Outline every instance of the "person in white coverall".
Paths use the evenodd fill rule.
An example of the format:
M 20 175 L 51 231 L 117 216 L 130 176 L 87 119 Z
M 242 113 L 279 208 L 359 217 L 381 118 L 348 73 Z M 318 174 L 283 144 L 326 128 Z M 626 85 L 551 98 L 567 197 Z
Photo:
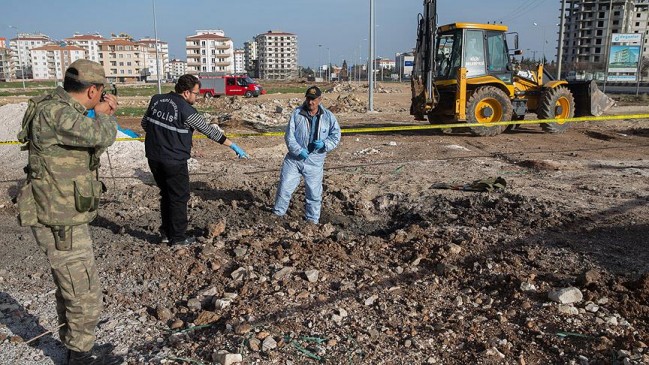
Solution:
M 341 131 L 337 120 L 332 112 L 320 105 L 322 98 L 320 88 L 313 86 L 307 89 L 304 103 L 292 112 L 285 134 L 285 140 L 288 150 L 281 168 L 280 179 L 273 210 L 274 215 L 283 216 L 287 212 L 292 194 L 298 186 L 302 177 L 304 177 L 306 198 L 305 205 L 305 219 L 309 222 L 319 224 L 322 198 L 323 167 L 327 153 L 336 148 L 341 138 Z

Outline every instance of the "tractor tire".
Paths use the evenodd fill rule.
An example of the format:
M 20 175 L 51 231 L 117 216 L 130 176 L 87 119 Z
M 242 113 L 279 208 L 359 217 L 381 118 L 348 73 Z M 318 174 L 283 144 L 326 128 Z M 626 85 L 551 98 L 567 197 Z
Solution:
M 251 98 L 253 95 L 252 91 L 246 91 L 244 95 L 244 97 L 249 98 Z
M 493 122 L 507 121 L 511 120 L 513 109 L 510 99 L 504 92 L 496 87 L 490 86 L 485 86 L 479 88 L 472 94 L 467 103 L 466 114 L 467 112 L 467 123 L 478 123 L 486 125 Z M 479 127 L 470 127 L 471 132 L 475 135 L 482 136 L 494 136 L 499 134 L 505 129 L 501 126 L 481 126 Z
M 570 90 L 564 86 L 560 86 L 555 88 L 547 90 L 544 92 L 537 115 L 539 119 L 550 119 L 559 118 L 564 119 L 573 118 L 575 111 L 575 105 L 574 98 Z M 569 127 L 569 123 L 557 122 L 555 123 L 544 123 L 540 124 L 542 129 L 546 132 L 551 133 L 564 133 Z

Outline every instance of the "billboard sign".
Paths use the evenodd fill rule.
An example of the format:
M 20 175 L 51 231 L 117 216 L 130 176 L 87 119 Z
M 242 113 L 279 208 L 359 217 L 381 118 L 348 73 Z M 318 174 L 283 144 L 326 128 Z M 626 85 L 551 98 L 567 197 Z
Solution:
M 612 45 L 608 62 L 609 72 L 622 73 L 633 73 L 637 72 L 641 54 L 640 46 Z
M 640 38 L 643 36 L 640 34 L 635 33 L 619 34 L 616 33 L 611 35 L 611 42 L 614 43 L 639 43 L 643 40 Z

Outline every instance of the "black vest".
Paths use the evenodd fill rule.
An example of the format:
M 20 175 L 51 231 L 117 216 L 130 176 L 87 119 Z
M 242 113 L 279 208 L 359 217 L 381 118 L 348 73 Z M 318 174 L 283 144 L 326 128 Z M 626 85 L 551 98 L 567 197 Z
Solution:
M 185 120 L 191 115 L 196 113 L 196 110 L 178 94 L 171 92 L 172 93 L 154 95 L 151 100 L 147 111 L 145 115 L 146 123 L 145 149 L 147 158 L 155 161 L 173 164 L 186 162 L 190 158 L 192 143 L 193 128 L 185 126 Z

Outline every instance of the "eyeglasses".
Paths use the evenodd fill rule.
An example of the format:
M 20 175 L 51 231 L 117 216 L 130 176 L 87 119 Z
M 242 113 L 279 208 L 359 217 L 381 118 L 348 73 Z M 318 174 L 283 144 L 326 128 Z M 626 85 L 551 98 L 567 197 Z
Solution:
M 190 90 L 190 94 L 191 93 L 198 97 L 199 95 L 200 97 L 200 92 L 194 92 Z

